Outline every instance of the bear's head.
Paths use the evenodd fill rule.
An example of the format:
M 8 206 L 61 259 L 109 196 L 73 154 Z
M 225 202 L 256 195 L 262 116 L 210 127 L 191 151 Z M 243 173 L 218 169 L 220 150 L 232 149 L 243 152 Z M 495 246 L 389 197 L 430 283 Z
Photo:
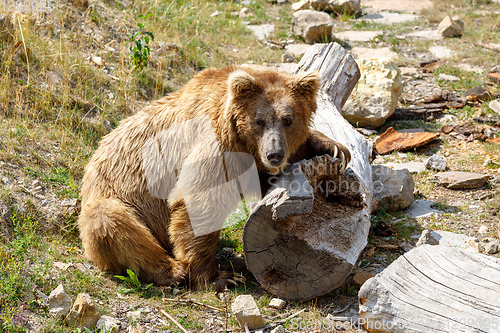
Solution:
M 268 171 L 274 174 L 281 173 L 286 166 L 289 158 L 308 137 L 311 118 L 316 109 L 316 97 L 320 80 L 317 72 L 303 73 L 296 76 L 290 76 L 266 69 L 245 68 L 236 70 L 229 74 L 227 83 L 229 95 L 227 109 L 235 124 L 238 140 L 245 145 L 245 150 L 255 157 L 259 171 Z

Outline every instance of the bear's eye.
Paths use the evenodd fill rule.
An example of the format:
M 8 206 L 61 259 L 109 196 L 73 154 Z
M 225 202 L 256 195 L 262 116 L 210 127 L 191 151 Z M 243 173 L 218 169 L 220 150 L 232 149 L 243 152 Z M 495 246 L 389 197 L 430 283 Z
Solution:
M 286 125 L 287 127 L 291 125 L 292 125 L 293 121 L 292 118 L 283 118 L 282 121 L 285 127 Z
M 260 119 L 256 121 L 256 124 L 260 127 L 264 127 L 265 125 L 265 121 L 261 119 Z

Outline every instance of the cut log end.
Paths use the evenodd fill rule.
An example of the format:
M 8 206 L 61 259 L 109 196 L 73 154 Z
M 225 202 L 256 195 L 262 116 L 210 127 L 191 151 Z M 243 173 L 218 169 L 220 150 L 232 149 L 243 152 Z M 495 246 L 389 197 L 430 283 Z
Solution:
M 351 223 L 363 206 L 363 199 L 359 194 L 359 182 L 351 171 L 341 175 L 337 174 L 340 161 L 326 155 L 307 161 L 303 161 L 298 164 L 297 170 L 307 179 L 308 184 L 299 184 L 291 180 L 287 192 L 292 193 L 290 188 L 296 186 L 310 186 L 313 190 L 311 211 L 306 214 L 288 214 L 282 219 L 273 219 L 274 211 L 283 203 L 282 197 L 276 195 L 274 200 L 260 201 L 244 228 L 243 241 L 247 265 L 261 285 L 270 292 L 284 299 L 298 301 L 309 299 L 327 293 L 340 286 L 345 280 L 353 265 L 341 254 L 348 252 L 353 245 L 352 235 L 356 234 L 357 223 Z M 294 174 L 300 179 L 299 172 L 295 170 Z

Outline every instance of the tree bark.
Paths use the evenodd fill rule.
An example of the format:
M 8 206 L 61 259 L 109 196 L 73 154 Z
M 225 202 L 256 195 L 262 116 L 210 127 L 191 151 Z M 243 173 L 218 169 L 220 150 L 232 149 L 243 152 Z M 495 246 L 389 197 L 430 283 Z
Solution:
M 345 173 L 340 173 L 340 160 L 326 155 L 297 163 L 288 167 L 276 181 L 265 197 L 255 207 L 244 228 L 243 243 L 247 267 L 266 290 L 284 299 L 298 301 L 310 299 L 327 293 L 340 286 L 345 280 L 366 244 L 370 223 L 370 217 L 373 189 L 369 162 L 372 148 L 367 142 L 341 115 L 339 111 L 344 104 L 360 76 L 359 68 L 351 56 L 338 43 L 316 44 L 310 47 L 299 64 L 298 71 L 318 71 L 322 79 L 322 85 L 317 99 L 318 109 L 313 119 L 314 128 L 348 148 L 351 153 L 351 161 Z

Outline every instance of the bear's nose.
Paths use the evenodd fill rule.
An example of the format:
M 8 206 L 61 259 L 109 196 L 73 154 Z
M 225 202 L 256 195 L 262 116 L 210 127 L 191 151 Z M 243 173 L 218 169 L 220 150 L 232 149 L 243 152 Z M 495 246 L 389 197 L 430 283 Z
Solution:
M 278 150 L 267 154 L 267 158 L 270 163 L 275 166 L 280 164 L 284 157 L 284 151 L 282 150 Z

